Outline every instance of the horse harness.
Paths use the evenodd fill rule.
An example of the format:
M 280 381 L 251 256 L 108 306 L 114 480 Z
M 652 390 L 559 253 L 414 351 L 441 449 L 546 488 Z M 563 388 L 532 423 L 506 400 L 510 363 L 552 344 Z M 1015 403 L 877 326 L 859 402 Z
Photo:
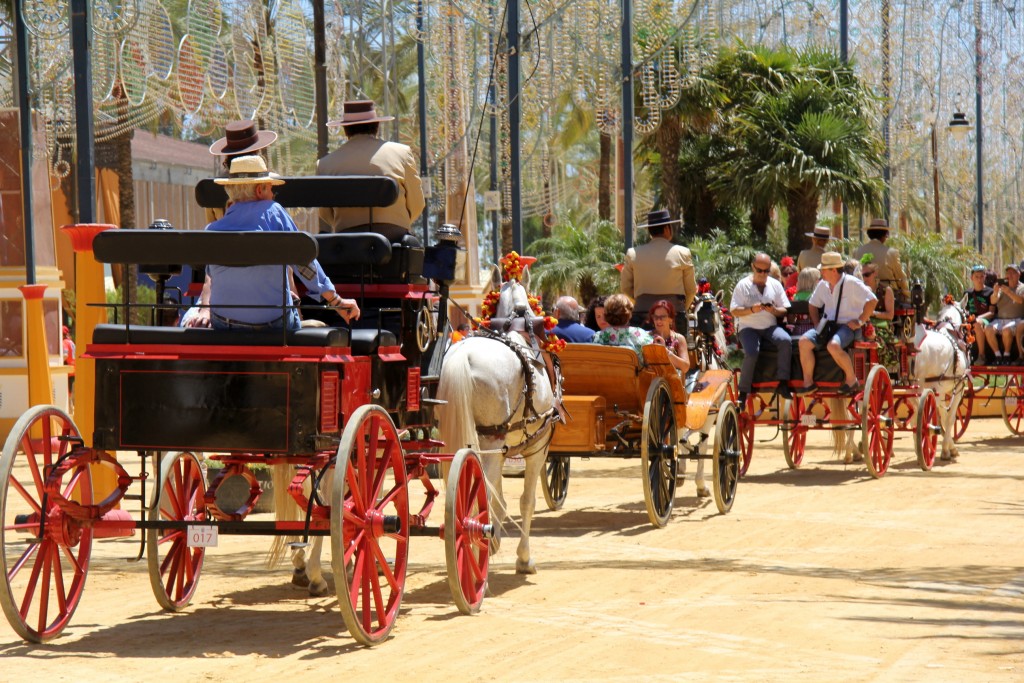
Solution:
M 940 375 L 924 378 L 920 381 L 929 382 L 948 380 L 953 380 L 958 384 L 965 381 L 964 377 L 958 375 L 958 351 L 962 350 L 963 339 L 958 338 L 959 330 L 953 321 L 947 318 L 943 318 L 930 325 L 931 331 L 939 334 L 950 343 L 953 348 L 952 358 L 950 362 Z M 954 328 L 958 330 L 957 334 L 953 333 Z M 952 374 L 947 374 L 950 370 Z

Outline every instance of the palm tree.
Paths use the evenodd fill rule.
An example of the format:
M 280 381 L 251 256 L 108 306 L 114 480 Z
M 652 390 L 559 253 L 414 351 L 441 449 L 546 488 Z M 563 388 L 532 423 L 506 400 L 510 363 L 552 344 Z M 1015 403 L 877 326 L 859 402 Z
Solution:
M 600 294 L 619 291 L 619 273 L 615 267 L 622 259 L 622 241 L 621 234 L 615 225 L 607 221 L 599 221 L 591 229 L 586 229 L 576 222 L 569 220 L 554 227 L 551 237 L 539 239 L 530 244 L 528 251 L 530 255 L 538 257 L 537 263 L 531 267 L 531 286 L 536 291 L 543 291 L 549 294 L 571 294 L 585 304 Z

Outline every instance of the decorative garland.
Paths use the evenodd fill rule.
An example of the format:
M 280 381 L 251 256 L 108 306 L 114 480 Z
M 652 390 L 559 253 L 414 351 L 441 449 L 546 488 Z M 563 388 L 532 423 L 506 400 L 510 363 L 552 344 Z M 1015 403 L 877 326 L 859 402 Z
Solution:
M 543 318 L 544 329 L 547 333 L 544 339 L 539 341 L 540 348 L 550 353 L 558 353 L 566 347 L 566 341 L 549 332 L 558 325 L 557 319 L 545 314 L 538 297 L 528 294 L 528 302 L 535 317 Z M 500 290 L 493 290 L 485 295 L 481 307 L 481 316 L 472 318 L 471 323 L 474 330 L 484 327 L 490 327 L 490 319 L 495 315 L 500 296 Z M 526 265 L 518 253 L 513 251 L 500 259 L 503 270 L 503 282 L 514 280 L 520 282 Z

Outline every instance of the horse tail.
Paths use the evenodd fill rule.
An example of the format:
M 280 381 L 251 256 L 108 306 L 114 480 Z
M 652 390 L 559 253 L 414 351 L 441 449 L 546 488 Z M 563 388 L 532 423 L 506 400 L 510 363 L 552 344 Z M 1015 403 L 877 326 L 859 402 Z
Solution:
M 289 487 L 292 481 L 293 467 L 285 463 L 271 466 L 275 515 L 276 521 L 298 521 L 304 519 L 304 512 L 299 507 L 289 493 Z M 298 537 L 275 536 L 265 559 L 266 567 L 272 568 L 278 565 L 284 558 L 289 549 L 289 544 L 295 541 Z
M 851 439 L 855 442 L 855 437 L 851 437 L 846 428 L 830 430 L 834 457 L 841 459 L 845 459 L 848 449 L 852 446 Z M 849 419 L 851 416 L 848 410 L 848 400 L 840 398 L 828 398 L 830 415 L 840 419 Z
M 465 447 L 480 448 L 473 409 L 474 383 L 468 350 L 472 339 L 467 339 L 455 347 L 442 365 L 438 388 L 438 398 L 446 402 L 438 406 L 438 422 L 440 439 L 452 453 Z

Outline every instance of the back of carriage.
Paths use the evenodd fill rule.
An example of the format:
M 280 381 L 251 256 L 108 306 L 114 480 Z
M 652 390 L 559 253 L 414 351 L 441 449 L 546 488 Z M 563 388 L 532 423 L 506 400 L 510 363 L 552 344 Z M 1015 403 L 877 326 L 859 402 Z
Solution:
M 478 610 L 486 583 L 490 529 L 481 469 L 474 453 L 438 454 L 439 443 L 430 439 L 430 391 L 421 374 L 436 346 L 436 334 L 421 329 L 432 295 L 415 268 L 405 268 L 395 282 L 381 274 L 396 257 L 391 245 L 369 236 L 338 235 L 315 239 L 302 233 L 209 233 L 198 231 L 108 231 L 95 237 L 95 258 L 106 263 L 148 263 L 156 253 L 165 264 L 279 265 L 308 263 L 334 246 L 363 271 L 358 287 L 366 299 L 383 290 L 402 301 L 399 334 L 412 342 L 400 345 L 396 334 L 380 325 L 369 329 L 330 327 L 248 332 L 123 325 L 98 325 L 86 355 L 96 365 L 95 433 L 82 436 L 72 419 L 57 407 L 39 406 L 23 415 L 8 438 L 0 461 L 3 563 L 0 602 L 15 631 L 36 643 L 54 638 L 66 627 L 81 597 L 94 539 L 142 534 L 135 560 L 146 556 L 155 596 L 164 609 L 182 610 L 194 596 L 208 544 L 221 533 L 330 538 L 341 612 L 351 634 L 366 645 L 384 640 L 393 628 L 403 595 L 411 535 L 441 535 L 445 540 L 453 598 L 463 613 Z M 260 494 L 251 465 L 290 465 L 295 471 L 287 492 L 306 514 L 297 522 L 255 522 L 248 518 Z M 324 197 L 371 196 L 344 192 L 350 179 L 293 179 L 281 201 L 289 205 L 321 205 Z M 427 465 L 453 459 L 443 527 L 425 523 L 438 494 L 426 473 Z M 249 498 L 239 507 L 221 505 L 220 486 L 235 475 L 250 484 Z M 454 262 L 451 244 L 420 251 L 433 264 Z M 409 483 L 418 479 L 426 489 L 425 502 L 418 512 L 410 508 Z M 94 490 L 93 475 L 99 467 L 112 472 L 116 485 L 109 491 Z M 224 466 L 214 482 L 206 482 L 205 458 L 220 460 Z M 138 453 L 138 474 L 131 474 L 114 454 Z M 436 271 L 442 297 L 450 275 Z M 137 518 L 119 507 L 137 502 Z

